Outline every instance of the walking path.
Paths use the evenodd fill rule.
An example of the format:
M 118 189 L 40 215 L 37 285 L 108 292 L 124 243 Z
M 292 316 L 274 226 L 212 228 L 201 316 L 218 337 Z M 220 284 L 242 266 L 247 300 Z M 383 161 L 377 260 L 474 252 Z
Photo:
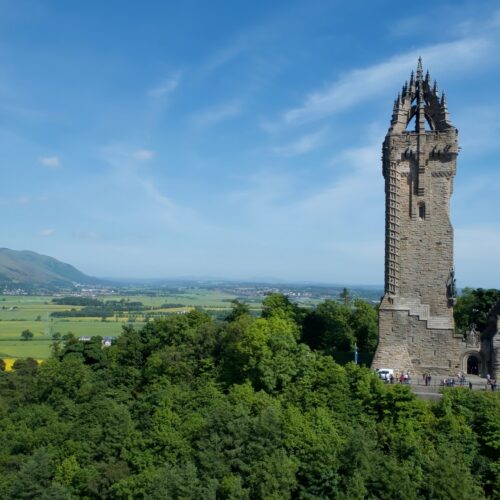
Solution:
M 462 387 L 478 391 L 482 391 L 491 390 L 491 386 L 487 384 L 486 379 L 475 375 L 467 375 L 464 384 L 459 384 L 458 379 L 454 378 L 455 384 L 447 386 L 443 384 L 443 377 L 433 377 L 431 384 L 426 386 L 422 379 L 415 381 L 411 385 L 412 392 L 420 398 L 428 400 L 438 400 L 442 398 L 442 391 L 448 387 Z

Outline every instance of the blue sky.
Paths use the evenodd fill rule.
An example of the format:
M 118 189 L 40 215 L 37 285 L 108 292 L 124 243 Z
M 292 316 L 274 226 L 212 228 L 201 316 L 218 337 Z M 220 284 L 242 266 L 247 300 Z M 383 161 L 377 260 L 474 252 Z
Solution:
M 114 277 L 214 277 L 244 279 L 278 278 L 283 280 L 367 284 L 383 284 L 384 190 L 380 159 L 381 145 L 390 121 L 393 101 L 419 56 L 446 93 L 452 122 L 459 128 L 461 148 L 452 204 L 452 220 L 455 227 L 455 261 L 458 286 L 500 287 L 500 119 L 500 4 L 496 1 L 423 1 L 405 4 L 398 1 L 188 1 L 62 1 L 0 0 L 0 119 L 2 247 L 34 250 L 71 263 L 90 275 Z

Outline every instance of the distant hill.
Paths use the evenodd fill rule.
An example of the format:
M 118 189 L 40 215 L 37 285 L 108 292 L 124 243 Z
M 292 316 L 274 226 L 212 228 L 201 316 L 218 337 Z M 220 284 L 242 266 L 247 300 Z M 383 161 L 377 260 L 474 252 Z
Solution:
M 18 251 L 5 248 L 0 248 L 0 284 L 4 286 L 14 285 L 27 286 L 70 286 L 76 283 L 85 284 L 97 284 L 101 281 L 99 279 L 87 276 L 71 265 L 60 261 L 54 258 L 36 253 L 31 251 Z

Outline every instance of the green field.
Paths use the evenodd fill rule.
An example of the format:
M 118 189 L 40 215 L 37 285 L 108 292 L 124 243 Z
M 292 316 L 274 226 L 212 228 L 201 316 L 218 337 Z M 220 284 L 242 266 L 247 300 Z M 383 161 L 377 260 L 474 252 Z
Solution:
M 0 358 L 4 359 L 7 358 L 22 358 L 31 357 L 37 359 L 47 359 L 50 355 L 50 348 L 53 342 L 46 340 L 47 341 L 36 340 L 31 341 L 13 340 L 0 340 Z
M 81 307 L 53 304 L 51 296 L 0 296 L 0 358 L 16 358 L 33 357 L 41 360 L 49 357 L 52 338 L 55 333 L 65 334 L 72 333 L 76 336 L 120 336 L 123 326 L 129 324 L 139 328 L 144 325 L 144 317 L 142 313 L 135 314 L 135 322 L 129 322 L 127 313 L 103 321 L 99 318 L 91 317 L 67 318 L 54 318 L 49 315 L 55 311 L 62 311 Z M 194 307 L 204 307 L 214 311 L 222 311 L 231 309 L 230 301 L 237 297 L 230 294 L 202 289 L 187 289 L 186 293 L 178 292 L 174 294 L 155 296 L 144 295 L 108 296 L 99 297 L 102 301 L 113 300 L 138 301 L 154 309 L 146 312 L 151 315 L 165 313 L 173 313 Z M 21 333 L 25 330 L 30 330 L 34 335 L 34 339 L 27 341 L 21 340 Z M 176 305 L 181 304 L 186 307 L 168 307 L 169 304 Z M 167 304 L 167 308 L 160 307 Z

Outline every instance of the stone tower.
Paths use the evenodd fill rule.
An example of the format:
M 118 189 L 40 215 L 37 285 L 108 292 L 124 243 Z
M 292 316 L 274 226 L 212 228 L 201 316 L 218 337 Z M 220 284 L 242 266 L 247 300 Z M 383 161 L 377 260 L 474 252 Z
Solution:
M 391 124 L 383 144 L 382 156 L 386 198 L 385 223 L 385 289 L 379 312 L 379 343 L 372 365 L 375 369 L 383 367 L 419 373 L 428 371 L 435 374 L 455 373 L 461 366 L 462 337 L 454 334 L 453 308 L 455 293 L 455 284 L 453 266 L 453 229 L 449 216 L 449 203 L 453 188 L 458 150 L 458 130 L 450 123 L 445 94 L 439 95 L 436 81 L 432 83 L 428 72 L 424 76 L 420 58 L 416 73 L 412 74 L 395 101 Z

